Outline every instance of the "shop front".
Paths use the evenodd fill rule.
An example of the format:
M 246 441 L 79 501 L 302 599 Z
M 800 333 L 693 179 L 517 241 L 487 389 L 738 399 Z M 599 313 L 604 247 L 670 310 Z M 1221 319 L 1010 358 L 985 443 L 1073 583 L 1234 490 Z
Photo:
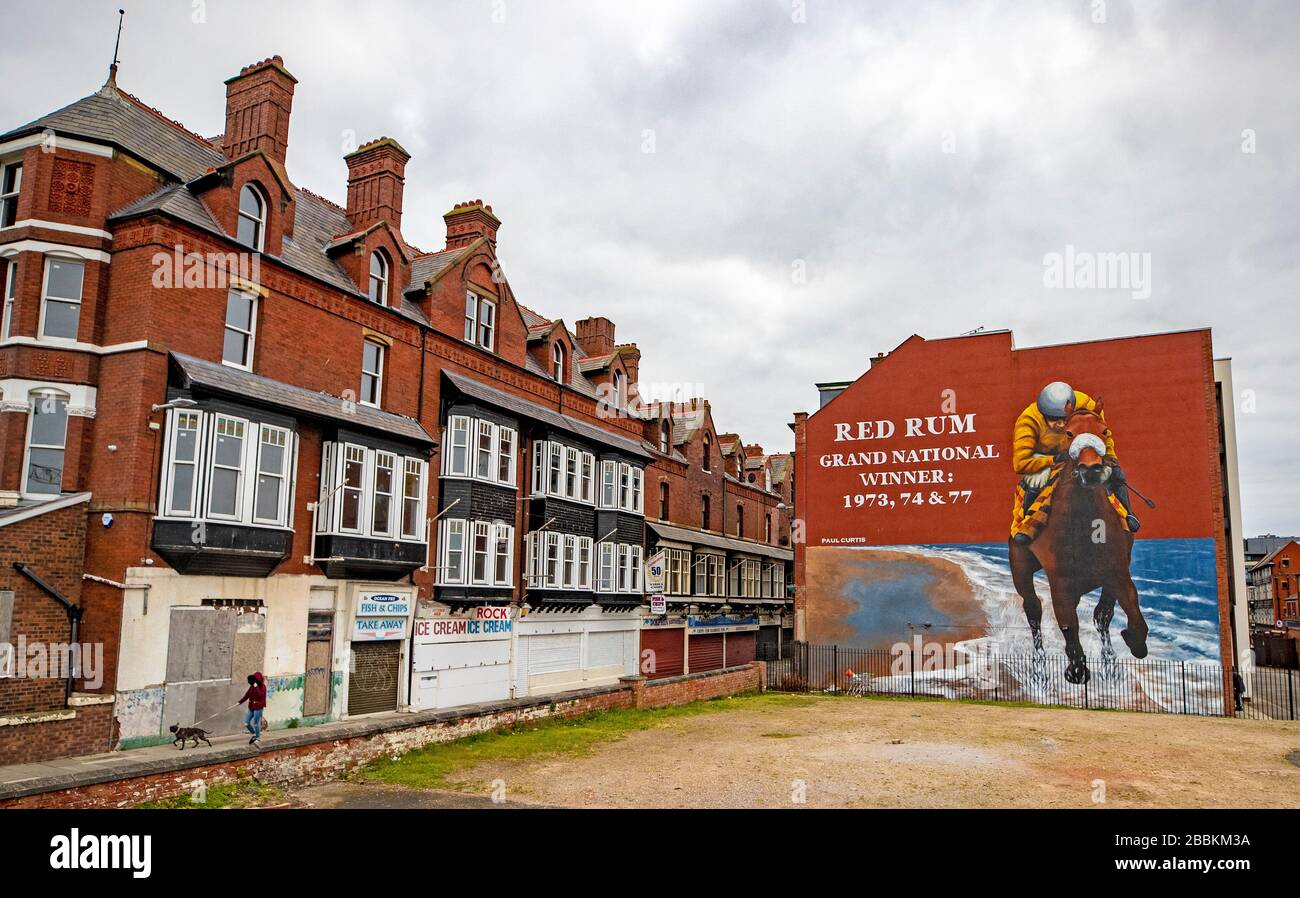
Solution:
M 516 696 L 535 695 L 617 683 L 619 678 L 637 673 L 640 617 L 636 610 L 604 609 L 598 605 L 591 605 L 580 611 L 533 611 L 516 622 L 515 678 Z
M 345 682 L 347 715 L 355 716 L 396 710 L 407 702 L 407 683 L 403 674 L 407 660 L 411 614 L 414 602 L 413 587 L 395 587 L 390 584 L 378 585 L 353 584 L 352 588 L 354 596 L 347 675 Z
M 514 631 L 513 608 L 509 606 L 481 605 L 467 611 L 449 615 L 417 618 L 413 624 L 412 707 L 418 709 L 443 709 L 484 702 L 501 701 L 511 697 L 512 685 L 511 677 L 512 639 Z
M 687 672 L 694 673 L 744 665 L 755 660 L 756 635 L 759 629 L 759 618 L 755 615 L 745 614 L 688 615 L 686 628 L 688 635 Z
M 642 617 L 640 635 L 640 674 L 648 678 L 661 678 L 682 675 L 685 671 L 687 640 L 687 617 L 681 614 L 653 615 Z

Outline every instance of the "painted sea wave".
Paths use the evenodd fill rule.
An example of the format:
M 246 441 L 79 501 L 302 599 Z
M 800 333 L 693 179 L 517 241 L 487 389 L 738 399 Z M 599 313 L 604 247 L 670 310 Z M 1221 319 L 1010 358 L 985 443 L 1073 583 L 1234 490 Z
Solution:
M 1211 713 L 1222 706 L 1219 665 L 1215 541 L 1208 539 L 1137 540 L 1130 569 L 1139 592 L 1139 604 L 1150 628 L 1148 664 L 1133 661 L 1119 634 L 1128 622 L 1118 606 L 1110 629 L 1117 664 L 1107 664 L 1103 642 L 1091 620 L 1101 591 L 1084 595 L 1078 604 L 1082 643 L 1092 665 L 1092 697 L 1111 696 L 1116 707 L 1154 704 L 1167 709 Z M 926 693 L 951 695 L 995 690 L 1000 698 L 1050 703 L 1076 704 L 1082 688 L 1033 664 L 995 659 L 1033 659 L 1035 652 L 1020 599 L 1011 582 L 1006 544 L 889 546 L 888 550 L 951 562 L 963 571 L 987 622 L 987 635 L 956 643 L 954 665 L 915 674 Z M 1047 581 L 1041 572 L 1035 578 L 1036 591 L 1043 603 L 1043 645 L 1047 655 L 1064 655 L 1065 642 L 1054 617 Z M 890 692 L 892 679 L 899 693 L 917 688 L 912 677 L 874 677 L 871 688 Z

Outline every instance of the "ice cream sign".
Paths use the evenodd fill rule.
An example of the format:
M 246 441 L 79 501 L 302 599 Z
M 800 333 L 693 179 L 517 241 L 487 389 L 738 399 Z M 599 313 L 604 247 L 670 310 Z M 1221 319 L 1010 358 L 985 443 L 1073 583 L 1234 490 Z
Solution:
M 411 606 L 411 596 L 393 593 L 362 591 L 358 596 L 352 639 L 357 642 L 366 641 L 398 640 L 406 638 Z

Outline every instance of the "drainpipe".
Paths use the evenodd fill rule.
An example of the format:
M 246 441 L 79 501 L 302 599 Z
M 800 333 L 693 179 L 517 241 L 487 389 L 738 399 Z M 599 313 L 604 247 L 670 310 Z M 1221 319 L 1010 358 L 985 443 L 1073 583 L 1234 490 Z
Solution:
M 64 607 L 68 617 L 70 634 L 69 639 L 70 652 L 77 645 L 80 621 L 85 610 L 76 605 L 40 577 L 24 562 L 13 562 L 13 568 L 33 582 L 40 589 Z M 65 708 L 69 706 L 77 671 L 69 669 L 65 685 Z

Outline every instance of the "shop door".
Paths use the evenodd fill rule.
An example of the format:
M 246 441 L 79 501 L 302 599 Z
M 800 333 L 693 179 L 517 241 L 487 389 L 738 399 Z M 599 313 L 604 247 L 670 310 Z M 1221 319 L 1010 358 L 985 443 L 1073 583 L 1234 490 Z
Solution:
M 725 643 L 725 667 L 735 667 L 745 665 L 755 660 L 756 635 L 755 631 L 727 633 Z
M 639 673 L 648 678 L 660 678 L 681 675 L 684 669 L 685 644 L 683 628 L 650 628 L 640 631 L 641 649 L 639 664 Z
M 719 669 L 723 667 L 724 657 L 724 638 L 722 634 L 690 636 L 690 641 L 688 664 L 689 672 L 694 673 Z
M 333 611 L 311 611 L 308 615 L 306 666 L 304 681 L 303 717 L 312 717 L 328 715 L 330 706 L 332 678 Z
M 401 641 L 396 640 L 381 641 L 351 644 L 353 663 L 349 678 L 348 703 L 348 715 L 356 715 L 395 710 L 397 706 Z

